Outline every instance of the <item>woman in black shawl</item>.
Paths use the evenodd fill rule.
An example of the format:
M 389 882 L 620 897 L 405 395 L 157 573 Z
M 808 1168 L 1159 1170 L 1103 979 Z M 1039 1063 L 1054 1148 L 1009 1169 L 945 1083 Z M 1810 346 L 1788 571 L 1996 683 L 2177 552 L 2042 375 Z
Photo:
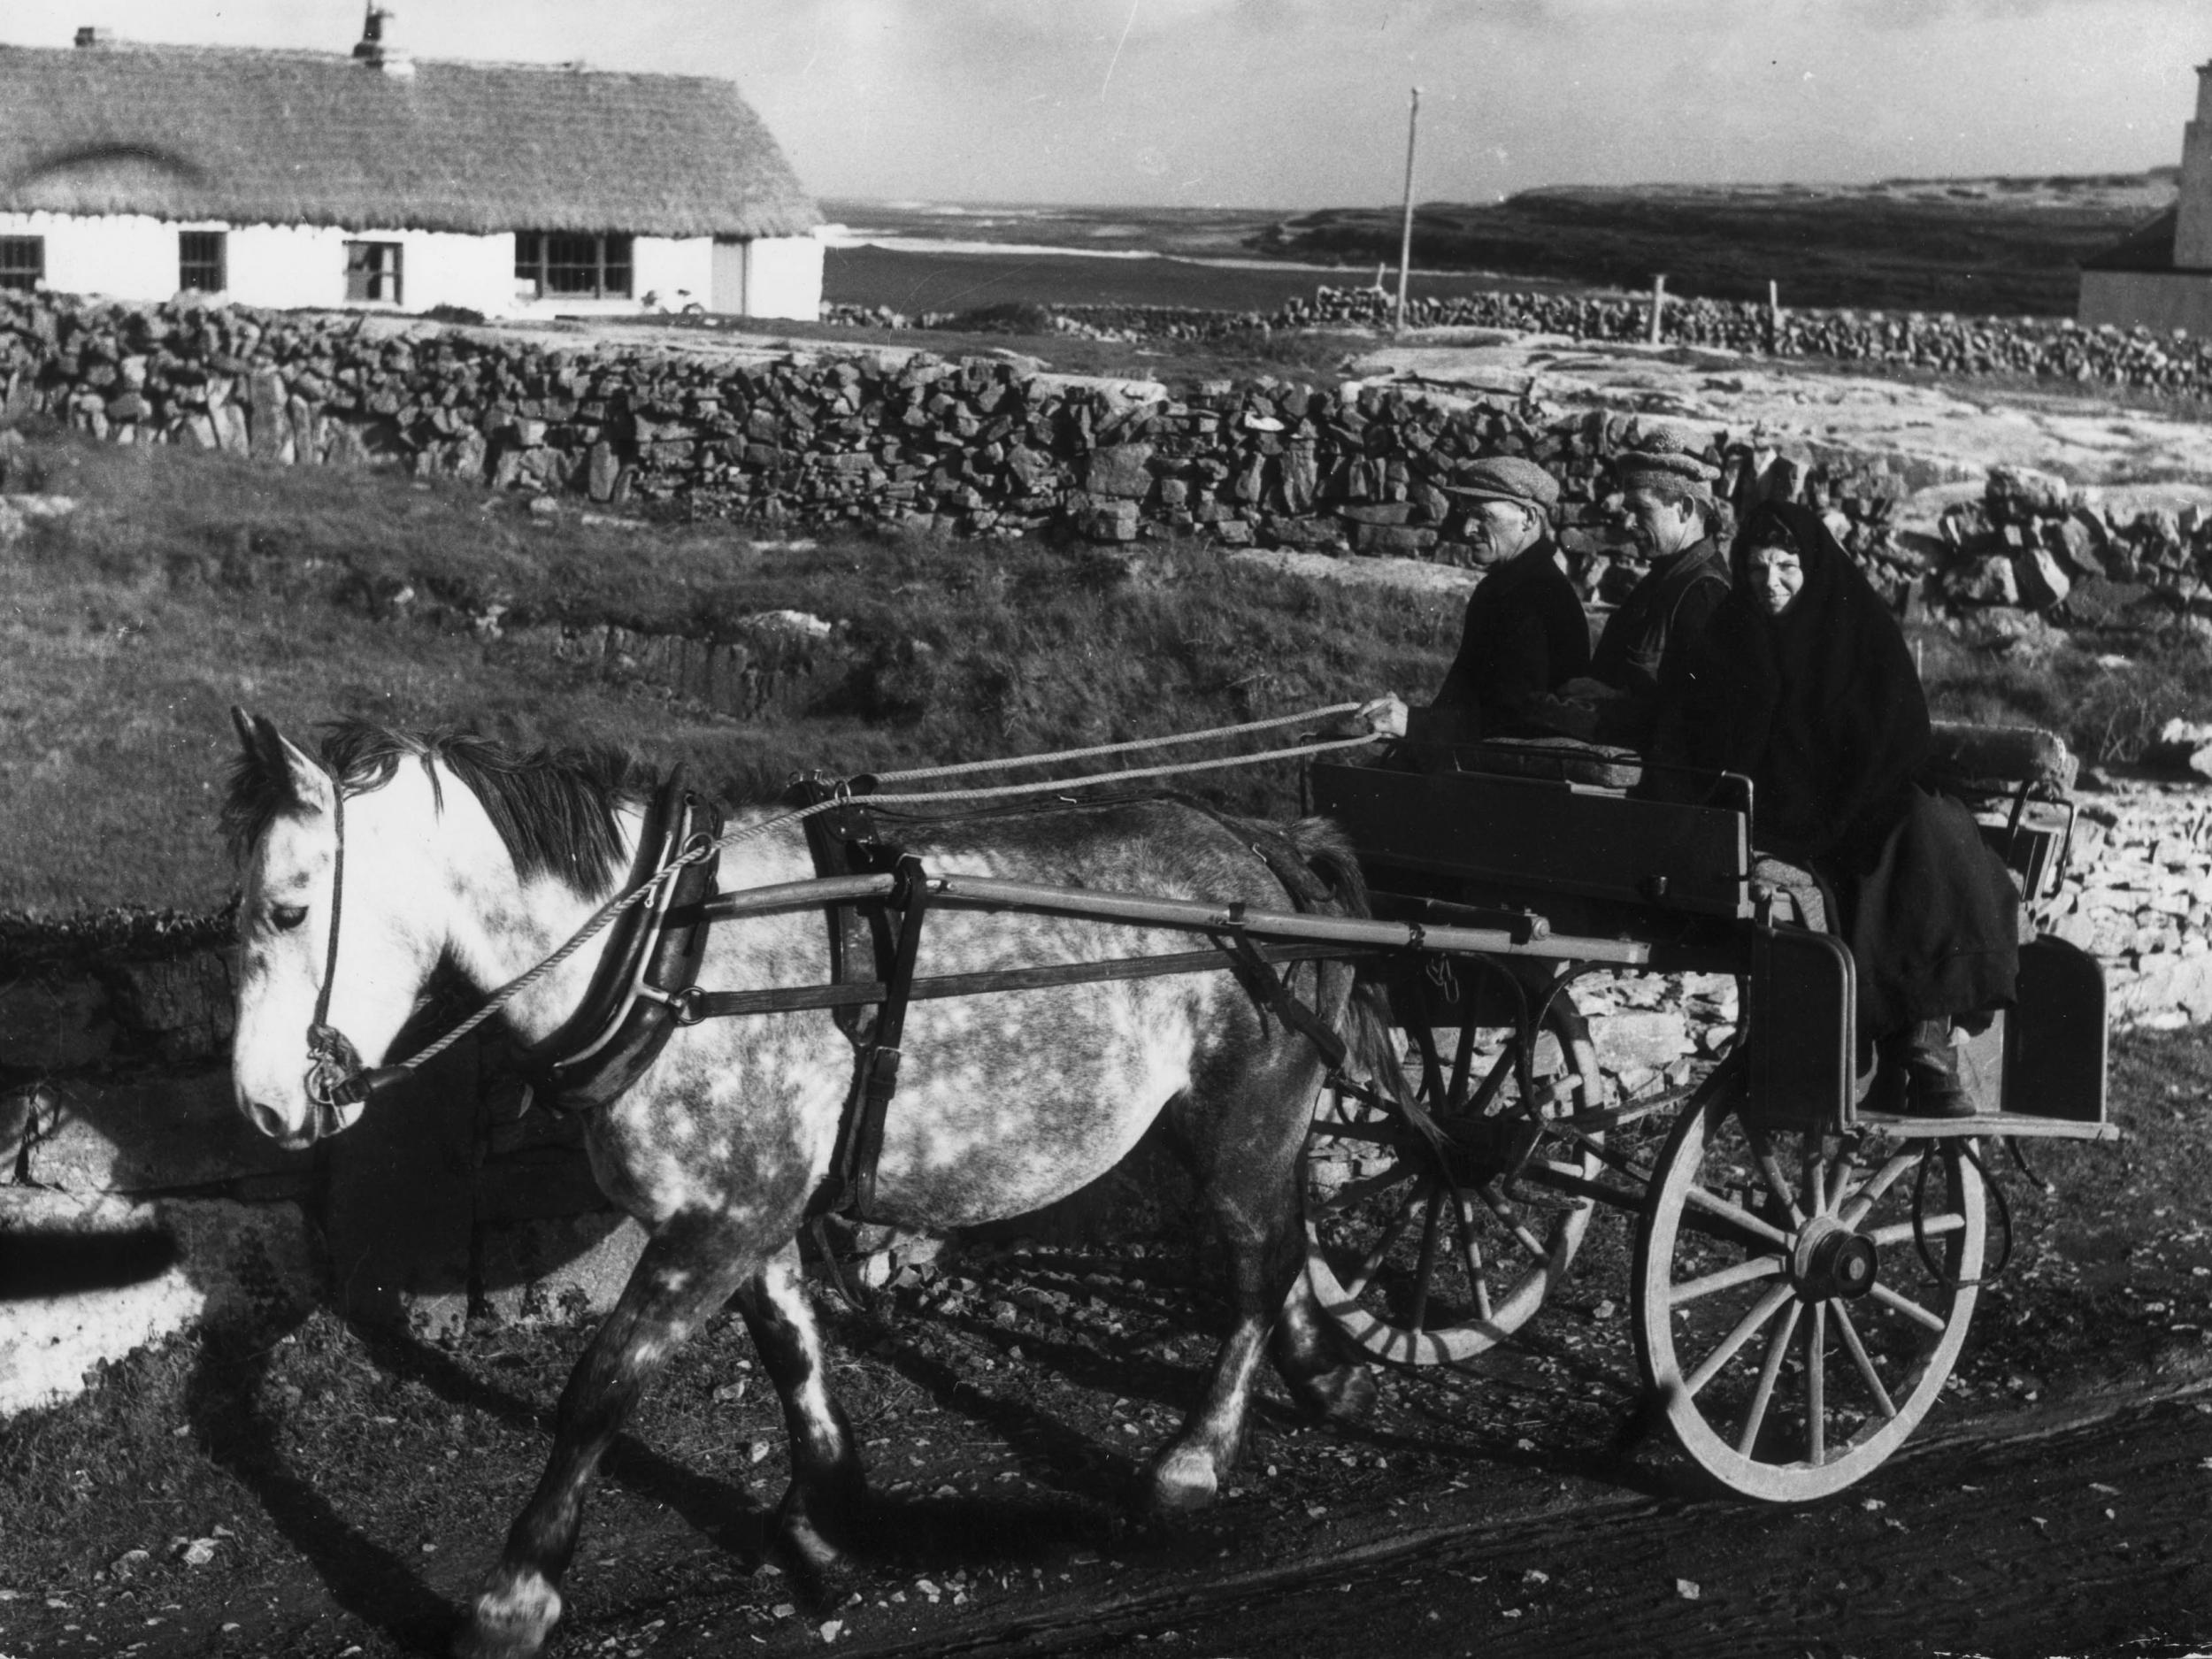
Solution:
M 1815 871 L 1836 895 L 1836 931 L 1851 949 L 1857 969 L 1860 1042 L 1875 1041 L 1893 1078 L 1901 1069 L 1910 1110 L 1951 1116 L 1971 1110 L 1960 1089 L 1949 1034 L 1950 1020 L 2011 1002 L 2017 972 L 2018 899 L 2008 872 L 1983 843 L 1970 812 L 1916 783 L 1930 743 L 1929 717 L 1920 681 L 1897 621 L 1815 512 L 1793 503 L 1768 503 L 1751 512 L 1732 547 L 1731 593 L 1714 613 L 1699 662 L 1683 691 L 1684 741 L 1693 764 L 1746 773 L 1755 781 L 1754 828 L 1761 852 Z

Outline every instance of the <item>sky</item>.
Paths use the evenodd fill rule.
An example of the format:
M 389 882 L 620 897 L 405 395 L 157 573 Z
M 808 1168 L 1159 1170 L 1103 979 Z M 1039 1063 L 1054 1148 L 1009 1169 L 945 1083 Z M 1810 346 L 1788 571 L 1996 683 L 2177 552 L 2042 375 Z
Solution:
M 1409 90 L 1421 88 L 1417 194 L 1425 201 L 1485 201 L 1534 185 L 1659 182 L 1855 182 L 1881 178 L 2130 172 L 2176 163 L 2197 99 L 2194 65 L 2212 58 L 2212 6 L 2204 0 L 395 0 L 395 36 L 420 56 L 583 62 L 595 68 L 722 75 L 739 83 L 814 194 L 862 199 L 1299 208 L 1395 203 L 1403 187 Z M 88 22 L 137 40 L 346 50 L 360 33 L 361 0 L 0 0 L 0 42 L 64 45 Z

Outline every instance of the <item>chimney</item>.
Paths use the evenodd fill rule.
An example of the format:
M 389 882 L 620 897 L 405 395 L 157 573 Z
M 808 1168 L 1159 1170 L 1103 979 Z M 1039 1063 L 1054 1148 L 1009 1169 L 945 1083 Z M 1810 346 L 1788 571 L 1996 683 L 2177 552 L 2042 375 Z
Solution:
M 114 44 L 119 38 L 111 28 L 96 26 L 80 26 L 75 32 L 74 45 L 80 49 L 96 49 Z
M 391 38 L 397 14 L 391 10 L 371 0 L 365 14 L 362 38 L 352 50 L 352 57 L 365 67 L 394 78 L 410 78 L 415 73 L 411 55 Z

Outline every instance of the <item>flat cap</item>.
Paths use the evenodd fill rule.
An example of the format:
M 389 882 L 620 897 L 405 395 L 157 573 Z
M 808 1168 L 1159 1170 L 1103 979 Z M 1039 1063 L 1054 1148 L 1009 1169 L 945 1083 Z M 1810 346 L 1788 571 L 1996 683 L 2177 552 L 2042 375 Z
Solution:
M 1718 478 L 1718 469 L 1679 447 L 1656 445 L 1624 451 L 1614 458 L 1613 467 L 1614 487 L 1624 493 L 1640 488 L 1652 489 L 1663 494 L 1685 495 L 1710 501 L 1712 487 Z
M 1502 500 L 1523 504 L 1548 518 L 1560 497 L 1557 481 L 1539 465 L 1520 457 L 1502 456 L 1484 458 L 1471 464 L 1454 484 L 1445 487 L 1448 495 L 1477 500 Z

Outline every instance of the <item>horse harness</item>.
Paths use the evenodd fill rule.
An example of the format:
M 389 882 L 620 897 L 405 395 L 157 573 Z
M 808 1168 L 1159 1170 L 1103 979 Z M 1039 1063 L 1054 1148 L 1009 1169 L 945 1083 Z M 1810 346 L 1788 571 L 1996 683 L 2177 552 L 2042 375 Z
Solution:
M 832 986 L 783 993 L 714 993 L 696 984 L 710 929 L 723 818 L 712 804 L 687 789 L 679 766 L 647 808 L 626 887 L 639 889 L 681 857 L 689 859 L 648 899 L 618 918 L 590 985 L 570 1018 L 535 1045 L 509 1044 L 508 1064 L 525 1083 L 513 1116 L 535 1105 L 580 1115 L 612 1102 L 655 1063 L 676 1029 L 719 1014 L 826 1007 L 856 1050 L 856 1073 L 841 1113 L 830 1169 L 808 1205 L 811 1220 L 835 1214 L 866 1223 L 875 1213 L 877 1167 L 901 1067 L 902 1034 L 930 895 L 922 859 L 884 838 L 866 802 L 875 780 L 811 773 L 794 780 L 795 804 L 838 803 L 803 820 L 818 878 L 888 874 L 893 884 L 887 896 L 826 906 Z M 1274 964 L 1323 954 L 1308 949 L 1258 946 L 1233 926 L 1210 935 L 1217 949 L 1147 959 L 1150 974 L 1227 967 L 1259 1006 L 1313 1042 L 1333 1074 L 1347 1058 L 1344 1041 L 1289 989 Z M 327 1104 L 349 1103 L 406 1074 L 405 1067 L 363 1068 L 350 1041 L 326 1023 L 336 960 L 344 858 L 342 792 L 339 792 L 330 945 L 310 1036 L 309 1094 Z M 1279 833 L 1256 822 L 1229 818 L 1196 801 L 1166 795 L 1219 822 L 1265 863 L 1301 910 L 1313 910 L 1331 899 L 1331 890 Z M 1109 963 L 1043 972 L 1033 984 L 1131 977 Z M 951 980 L 929 982 L 926 996 L 965 993 Z M 1024 980 L 1019 971 L 987 979 Z

